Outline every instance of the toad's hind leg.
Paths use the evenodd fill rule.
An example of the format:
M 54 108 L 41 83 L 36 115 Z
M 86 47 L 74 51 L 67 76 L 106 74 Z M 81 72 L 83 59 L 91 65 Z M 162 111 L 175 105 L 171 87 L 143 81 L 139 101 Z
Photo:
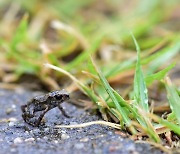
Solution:
M 70 118 L 72 117 L 68 115 L 60 104 L 59 103 L 58 107 L 64 116 L 68 118 Z
M 35 127 L 40 125 L 41 122 L 43 118 L 47 111 L 49 111 L 49 110 L 48 106 L 40 115 L 35 124 L 34 125 Z

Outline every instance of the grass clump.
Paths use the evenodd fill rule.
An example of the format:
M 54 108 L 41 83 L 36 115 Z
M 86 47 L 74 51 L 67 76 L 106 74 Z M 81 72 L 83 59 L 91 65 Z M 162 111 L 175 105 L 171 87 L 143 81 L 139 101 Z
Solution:
M 130 100 L 126 101 L 117 91 L 112 88 L 105 77 L 101 71 L 97 66 L 91 57 L 91 70 L 93 70 L 94 74 L 88 73 L 93 76 L 92 80 L 99 80 L 95 86 L 94 84 L 94 89 L 82 83 L 69 73 L 64 70 L 49 64 L 46 64 L 47 67 L 54 69 L 69 76 L 78 86 L 92 101 L 98 105 L 100 110 L 103 108 L 106 109 L 119 120 L 121 128 L 129 130 L 131 134 L 138 135 L 136 134 L 142 133 L 148 135 L 152 140 L 156 142 L 161 142 L 160 137 L 156 128 L 157 125 L 160 124 L 164 127 L 168 127 L 172 131 L 179 134 L 179 126 L 177 122 L 177 124 L 164 119 L 162 119 L 157 116 L 150 113 L 148 101 L 148 91 L 146 87 L 146 82 L 151 85 L 154 80 L 158 80 L 163 79 L 168 71 L 173 68 L 175 64 L 170 65 L 166 68 L 154 74 L 150 75 L 145 78 L 144 77 L 141 66 L 140 49 L 138 44 L 134 36 L 132 35 L 136 48 L 137 52 L 137 56 L 136 69 L 134 79 L 134 86 L 133 93 L 134 97 Z M 173 104 L 173 108 L 177 109 L 178 105 L 178 101 L 179 97 L 175 89 L 171 87 L 166 83 L 166 87 L 169 94 L 169 101 Z M 173 111 L 175 114 L 178 121 L 179 116 L 177 110 Z M 103 91 L 99 92 L 97 89 L 101 89 Z M 108 100 L 103 96 L 108 96 Z M 102 92 L 107 93 L 102 95 Z M 155 119 L 156 123 L 153 122 Z M 108 113 L 102 113 L 107 114 Z

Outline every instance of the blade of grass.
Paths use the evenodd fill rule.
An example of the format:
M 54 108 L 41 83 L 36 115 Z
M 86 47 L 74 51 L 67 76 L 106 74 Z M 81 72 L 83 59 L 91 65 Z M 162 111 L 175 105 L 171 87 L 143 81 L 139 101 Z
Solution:
M 147 90 L 143 74 L 141 66 L 140 52 L 140 48 L 133 34 L 132 35 L 132 36 L 134 43 L 136 47 L 137 53 L 137 59 L 135 75 L 134 80 L 134 96 L 136 103 L 133 105 L 137 108 L 139 116 L 137 116 L 137 120 L 139 121 L 142 126 L 146 128 L 147 133 L 151 139 L 152 138 L 155 142 L 160 142 L 160 139 L 153 126 L 149 118 L 149 117 L 146 116 L 146 113 L 149 113 L 148 98 L 148 93 L 147 95 L 148 90 Z M 139 105 L 142 108 L 138 108 Z
M 131 106 L 130 105 L 127 101 L 126 101 L 113 89 L 112 89 L 114 94 L 123 107 L 125 107 L 130 111 L 131 111 L 134 116 L 134 120 L 135 119 L 139 121 L 141 125 L 145 125 L 144 122 L 143 117 L 138 113 L 136 109 Z
M 103 121 L 91 121 L 93 122 L 89 122 L 75 125 L 56 125 L 55 128 L 78 128 L 87 127 L 93 125 L 97 125 L 95 124 L 108 126 L 118 129 L 121 129 L 119 125 L 114 123 Z
M 93 65 L 95 69 L 96 70 L 101 82 L 104 87 L 106 91 L 109 95 L 111 99 L 114 103 L 117 109 L 120 113 L 124 122 L 125 123 L 127 127 L 132 128 L 132 130 L 131 128 L 132 133 L 135 133 L 134 129 L 132 127 L 131 122 L 131 121 L 126 113 L 123 109 L 122 106 L 121 106 L 113 92 L 111 87 L 106 79 L 99 69 L 97 67 L 95 63 L 92 58 L 91 56 L 91 60 Z
M 132 36 L 134 43 L 136 47 L 137 53 L 137 57 L 136 70 L 134 80 L 134 95 L 136 102 L 137 103 L 147 112 L 149 112 L 148 100 L 148 96 L 147 91 L 148 93 L 145 83 L 143 73 L 141 68 L 140 53 L 140 49 L 138 44 L 133 34 L 132 35 Z
M 167 119 L 169 122 L 172 122 L 176 120 L 177 122 L 177 120 L 176 116 L 174 112 L 172 112 L 168 114 Z
M 154 57 L 150 62 L 149 68 L 147 74 L 151 74 L 157 70 L 157 67 L 158 69 L 160 65 L 161 66 L 165 63 L 166 63 L 170 60 L 175 56 L 180 53 L 180 45 L 179 38 L 174 38 L 174 39 L 171 46 L 169 46 L 165 48 L 161 51 L 157 52 L 154 56 Z
M 27 28 L 28 24 L 27 19 L 28 19 L 28 15 L 27 14 L 25 15 L 24 16 L 21 21 L 18 27 L 17 28 L 13 38 L 12 39 L 10 46 L 11 46 L 12 51 L 15 51 L 16 49 L 16 45 L 21 42 L 23 41 L 21 40 L 24 40 L 26 36 L 27 32 Z
M 151 55 L 149 55 L 143 56 L 143 58 L 140 63 L 144 65 L 150 63 L 150 66 L 146 74 L 151 74 L 155 71 L 156 71 L 158 67 L 165 63 L 179 52 L 179 39 L 175 37 L 172 41 L 172 47 L 168 47 L 164 48 L 157 52 Z M 132 68 L 135 68 L 135 58 L 131 58 L 130 60 L 125 61 L 121 63 L 119 63 L 114 66 L 110 68 L 107 66 L 105 66 L 105 76 L 109 78 L 114 76 L 124 71 L 128 70 Z M 156 67 L 154 66 L 155 64 L 156 66 Z M 158 66 L 157 64 L 158 62 Z M 159 63 L 160 62 L 162 63 Z
M 153 114 L 150 114 L 150 117 L 155 121 L 165 126 L 170 129 L 177 134 L 180 135 L 180 126 L 173 123 L 169 122 L 168 121 L 161 118 Z
M 140 117 L 145 121 L 143 121 L 140 123 L 143 128 L 144 126 L 144 130 L 146 130 L 147 135 L 156 142 L 160 143 L 158 142 L 160 142 L 160 137 L 159 137 L 157 132 L 156 132 L 155 128 L 152 123 L 150 118 L 148 116 L 147 112 L 144 112 L 142 109 L 138 108 L 137 111 L 138 109 L 138 113 L 142 116 L 137 117 L 139 118 Z M 140 120 L 142 119 L 138 119 L 138 121 Z
M 169 78 L 166 78 L 165 83 L 166 89 L 168 94 L 168 98 L 170 106 L 171 109 L 177 119 L 179 124 L 180 124 L 180 111 L 179 113 L 180 105 L 180 98 L 176 90 L 176 89 L 172 84 Z
M 60 21 L 57 21 L 55 20 L 51 22 L 51 26 L 56 29 L 63 30 L 69 33 L 77 38 L 82 45 L 84 49 L 87 49 L 89 46 L 89 44 L 85 37 L 78 31 L 74 28 L 69 25 L 66 24 Z
M 163 79 L 168 72 L 174 67 L 175 67 L 175 63 L 174 63 L 170 65 L 164 69 L 154 74 L 149 75 L 145 77 L 146 86 L 147 85 L 153 84 L 151 83 L 155 80 L 159 80 Z
M 105 73 L 105 77 L 107 78 L 117 75 L 117 74 L 122 72 L 123 71 L 134 67 L 135 63 L 134 65 L 135 59 L 136 58 L 132 58 L 130 59 L 125 61 L 121 63 L 116 65 L 112 68 L 108 69 Z

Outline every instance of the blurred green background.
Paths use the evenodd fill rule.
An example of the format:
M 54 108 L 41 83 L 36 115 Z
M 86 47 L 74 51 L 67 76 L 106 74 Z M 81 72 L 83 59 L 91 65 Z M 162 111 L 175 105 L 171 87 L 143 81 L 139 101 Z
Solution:
M 180 22 L 180 5 L 179 0 L 142 0 L 90 0 L 33 0 L 29 1 L 21 0 L 0 0 L 0 78 L 2 82 L 17 82 L 21 76 L 25 74 L 29 74 L 35 76 L 47 85 L 50 90 L 58 87 L 57 83 L 61 76 L 50 71 L 43 67 L 43 64 L 47 62 L 59 66 L 68 71 L 76 75 L 80 75 L 81 70 L 88 70 L 88 66 L 87 62 L 88 56 L 85 51 L 87 51 L 95 57 L 99 65 L 108 79 L 116 76 L 134 67 L 134 60 L 136 54 L 134 45 L 129 32 L 133 32 L 142 50 L 142 56 L 144 60 L 145 73 L 150 74 L 167 65 L 174 61 L 178 63 L 180 44 L 179 38 Z

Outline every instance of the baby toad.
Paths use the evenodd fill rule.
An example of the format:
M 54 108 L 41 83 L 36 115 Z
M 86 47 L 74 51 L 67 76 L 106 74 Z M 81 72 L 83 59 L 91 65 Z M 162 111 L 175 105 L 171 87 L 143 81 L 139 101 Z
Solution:
M 29 101 L 28 101 L 26 105 L 22 105 L 21 107 L 22 113 L 22 117 L 26 123 L 27 123 L 35 127 L 39 126 L 43 118 L 46 113 L 47 112 L 52 109 L 56 107 L 58 107 L 61 111 L 63 115 L 69 118 L 70 116 L 69 117 L 61 106 L 61 102 L 62 103 L 70 98 L 68 92 L 64 90 L 59 90 L 61 91 L 53 91 L 48 93 L 44 95 L 34 97 L 34 98 Z

